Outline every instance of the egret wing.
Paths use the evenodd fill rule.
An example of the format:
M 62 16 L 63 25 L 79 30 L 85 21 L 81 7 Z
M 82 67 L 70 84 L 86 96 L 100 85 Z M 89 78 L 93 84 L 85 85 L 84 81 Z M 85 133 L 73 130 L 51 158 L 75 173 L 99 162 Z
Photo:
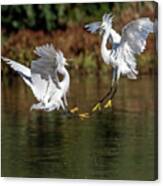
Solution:
M 137 73 L 136 67 L 136 63 L 135 54 L 139 54 L 143 52 L 146 46 L 146 40 L 150 32 L 153 32 L 153 22 L 151 22 L 149 18 L 140 18 L 140 19 L 133 21 L 132 21 L 125 26 L 122 31 L 122 35 L 121 40 L 118 46 L 114 52 L 116 60 L 117 61 L 118 61 L 121 67 L 121 71 L 122 73 L 126 73 L 123 64 L 127 65 L 127 68 L 130 69 L 130 72 L 128 72 L 128 77 L 134 79 L 135 79 L 138 72 Z
M 7 64 L 15 71 L 20 75 L 27 85 L 28 85 L 32 88 L 31 74 L 31 70 L 27 67 L 13 60 L 3 57 L 0 58 Z
M 57 52 L 53 46 L 54 45 L 48 45 L 48 44 L 40 47 L 36 47 L 35 53 L 40 57 L 39 59 L 32 61 L 31 69 L 31 73 L 32 81 L 34 85 L 35 89 L 35 94 L 36 94 L 38 99 L 41 100 L 43 100 L 47 94 L 50 83 L 49 80 L 49 76 L 52 80 L 52 81 L 56 86 L 53 87 L 58 88 L 59 88 L 59 82 L 57 72 L 58 63 L 57 56 Z
M 17 72 L 29 77 L 31 76 L 31 73 L 29 68 L 13 60 L 3 57 L 1 57 L 2 60 L 8 64 L 11 68 Z
M 92 33 L 97 33 L 95 32 L 99 31 L 101 23 L 100 20 L 99 22 L 95 22 L 85 25 L 84 28 L 88 31 Z
M 133 21 L 132 21 L 125 26 L 122 31 L 121 45 L 124 46 L 124 45 L 128 45 L 128 46 L 134 54 L 139 54 L 144 51 L 144 50 L 146 46 L 146 40 L 148 36 L 148 34 L 154 31 L 154 26 L 152 20 L 151 22 L 149 18 L 140 18 L 140 19 Z

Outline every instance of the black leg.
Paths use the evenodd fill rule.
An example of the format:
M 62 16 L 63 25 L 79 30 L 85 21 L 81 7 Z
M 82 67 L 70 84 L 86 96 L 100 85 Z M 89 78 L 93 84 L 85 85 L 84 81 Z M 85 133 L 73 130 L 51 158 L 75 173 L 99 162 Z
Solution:
M 110 107 L 111 101 L 115 94 L 117 90 L 117 74 L 118 68 L 113 68 L 112 75 L 112 84 L 109 90 L 99 101 L 92 109 L 92 112 L 95 112 L 97 110 L 101 110 L 101 104 L 107 99 L 108 99 L 108 103 L 104 106 L 105 108 Z
M 114 86 L 113 90 L 108 97 L 108 99 L 113 99 L 114 96 L 117 91 L 117 82 L 115 82 L 113 88 Z
M 112 84 L 109 91 L 98 101 L 101 103 L 102 103 L 106 100 L 105 99 L 109 98 L 107 99 L 112 99 L 114 96 L 117 90 L 117 71 L 118 69 L 117 68 L 113 68 L 112 73 Z
M 113 91 L 113 87 L 111 86 L 110 90 L 98 101 L 101 103 L 103 103 L 105 99 L 109 97 Z

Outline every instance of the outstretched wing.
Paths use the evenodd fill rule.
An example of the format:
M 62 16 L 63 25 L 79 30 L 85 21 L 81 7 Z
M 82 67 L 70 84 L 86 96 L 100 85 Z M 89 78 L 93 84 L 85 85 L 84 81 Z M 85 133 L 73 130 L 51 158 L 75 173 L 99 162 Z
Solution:
M 3 57 L 0 58 L 7 64 L 15 71 L 20 75 L 27 85 L 28 85 L 32 88 L 31 73 L 30 69 L 27 67 L 17 62 L 7 58 Z
M 101 22 L 99 21 L 100 22 L 95 22 L 85 25 L 84 28 L 88 31 L 92 33 L 94 33 L 98 32 L 100 28 Z
M 129 23 L 123 28 L 122 33 L 121 43 L 120 43 L 122 46 L 127 45 L 129 45 L 128 46 L 134 54 L 139 54 L 144 51 L 144 50 L 146 46 L 146 40 L 148 36 L 149 33 L 154 31 L 154 26 L 152 20 L 151 22 L 149 18 L 140 18 L 140 19 L 133 21 Z
M 132 21 L 125 26 L 122 31 L 122 35 L 121 40 L 116 50 L 116 58 L 119 63 L 123 64 L 125 63 L 126 64 L 128 69 L 130 69 L 130 72 L 128 73 L 128 77 L 134 79 L 135 79 L 138 72 L 136 70 L 136 63 L 135 54 L 139 54 L 143 52 L 145 50 L 146 44 L 146 40 L 148 36 L 149 33 L 154 31 L 153 28 L 153 22 L 148 18 L 140 18 L 140 19 L 133 21 Z M 122 70 L 123 72 L 124 74 L 124 70 Z M 122 68 L 124 67 L 122 66 L 121 66 Z
M 40 57 L 39 59 L 32 61 L 31 70 L 31 76 L 33 84 L 35 88 L 35 94 L 36 94 L 38 99 L 41 100 L 43 100 L 44 99 L 49 87 L 49 77 L 51 78 L 55 86 L 53 87 L 57 88 L 61 88 L 59 86 L 59 82 L 57 72 L 58 63 L 57 56 L 58 56 L 57 52 L 53 46 L 54 45 L 49 45 L 47 44 L 36 48 L 34 52 Z

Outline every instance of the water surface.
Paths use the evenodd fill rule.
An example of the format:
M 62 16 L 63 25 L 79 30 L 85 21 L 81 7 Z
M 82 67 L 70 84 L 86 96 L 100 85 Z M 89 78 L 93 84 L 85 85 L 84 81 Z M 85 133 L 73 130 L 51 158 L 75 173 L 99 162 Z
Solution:
M 2 176 L 21 177 L 39 177 L 62 178 L 77 178 L 100 179 L 128 179 L 151 180 L 155 179 L 156 158 L 155 145 L 156 140 L 155 135 L 156 126 L 154 110 L 154 81 L 153 77 L 147 76 L 143 76 L 136 81 L 132 81 L 122 78 L 118 92 L 113 102 L 113 109 L 96 113 L 89 119 L 81 121 L 78 117 L 69 117 L 62 112 L 54 112 L 48 113 L 37 111 L 29 111 L 30 107 L 35 100 L 31 92 L 20 78 L 3 78 L 2 85 Z M 78 105 L 82 111 L 88 111 L 92 106 L 106 91 L 110 83 L 109 77 L 106 76 L 102 78 L 92 76 L 88 77 L 72 77 L 71 88 L 68 98 L 70 107 Z

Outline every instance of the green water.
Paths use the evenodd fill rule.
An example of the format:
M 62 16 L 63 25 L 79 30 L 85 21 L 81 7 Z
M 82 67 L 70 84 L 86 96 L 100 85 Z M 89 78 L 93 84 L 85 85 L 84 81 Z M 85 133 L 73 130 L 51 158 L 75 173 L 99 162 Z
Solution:
M 154 81 L 153 77 L 147 76 L 143 76 L 136 81 L 131 81 L 124 78 L 121 79 L 119 89 L 113 102 L 113 110 L 104 110 L 100 113 L 96 113 L 90 118 L 83 121 L 75 117 L 69 117 L 62 112 L 55 112 L 48 113 L 35 111 L 29 112 L 30 107 L 35 100 L 30 90 L 25 86 L 23 81 L 18 78 L 5 78 L 2 82 L 2 153 L 2 176 L 21 177 L 40 177 L 63 178 L 111 179 L 153 180 L 157 177 L 156 162 L 157 157 L 156 148 L 156 126 L 154 110 Z M 78 105 L 81 111 L 88 111 L 91 107 L 105 92 L 110 83 L 109 77 L 97 78 L 99 77 L 84 77 L 82 78 L 73 76 L 72 79 L 70 92 L 68 98 L 70 107 Z

